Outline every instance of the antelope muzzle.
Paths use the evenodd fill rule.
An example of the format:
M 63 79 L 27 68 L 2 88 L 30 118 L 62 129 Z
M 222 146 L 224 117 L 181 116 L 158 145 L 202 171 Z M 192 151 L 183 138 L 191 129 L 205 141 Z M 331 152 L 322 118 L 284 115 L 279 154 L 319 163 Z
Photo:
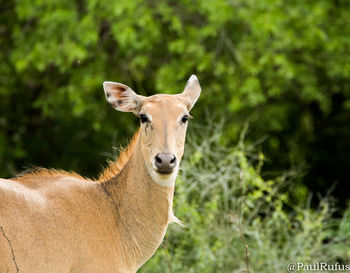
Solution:
M 159 153 L 159 154 L 155 156 L 155 166 L 157 167 L 157 171 L 162 174 L 171 174 L 176 166 L 176 156 L 170 153 Z

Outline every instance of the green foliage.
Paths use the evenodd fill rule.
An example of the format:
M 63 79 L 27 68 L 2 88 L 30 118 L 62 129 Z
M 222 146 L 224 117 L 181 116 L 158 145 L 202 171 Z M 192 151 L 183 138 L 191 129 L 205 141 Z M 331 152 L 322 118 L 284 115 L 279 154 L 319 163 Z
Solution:
M 197 116 L 202 116 L 209 109 L 213 109 L 217 118 L 226 117 L 224 141 L 231 144 L 237 141 L 242 124 L 249 118 L 251 125 L 250 140 L 269 135 L 262 148 L 269 159 L 264 168 L 274 170 L 310 164 L 310 175 L 303 183 L 320 186 L 316 190 L 321 190 L 329 183 L 346 180 L 346 168 L 337 162 L 350 161 L 348 156 L 330 151 L 349 149 L 350 91 L 348 80 L 350 73 L 350 27 L 348 23 L 349 3 L 345 1 L 332 2 L 324 0 L 314 2 L 304 1 L 229 1 L 225 0 L 207 1 L 116 1 L 76 0 L 24 1 L 2 0 L 0 24 L 0 147 L 1 176 L 10 176 L 27 163 L 75 170 L 87 175 L 95 175 L 104 160 L 100 152 L 109 150 L 111 134 L 121 140 L 132 133 L 134 127 L 131 116 L 114 114 L 105 101 L 101 86 L 104 79 L 127 83 L 143 95 L 181 91 L 190 74 L 196 73 L 203 87 L 203 94 L 194 111 Z M 323 172 L 323 165 L 331 166 L 330 175 Z M 340 186 L 339 197 L 344 192 Z
M 177 181 L 175 197 L 175 214 L 187 225 L 184 229 L 176 225 L 171 225 L 165 241 L 154 257 L 141 268 L 139 272 L 194 272 L 245 272 L 245 249 L 241 239 L 240 230 L 244 232 L 249 251 L 249 266 L 252 272 L 286 272 L 286 267 L 290 262 L 310 264 L 320 261 L 332 264 L 339 261 L 343 264 L 349 263 L 349 240 L 350 236 L 349 221 L 349 208 L 341 219 L 330 218 L 334 211 L 330 202 L 325 199 L 321 200 L 318 208 L 310 209 L 309 200 L 295 206 L 289 199 L 289 191 L 293 189 L 293 182 L 297 173 L 287 172 L 268 181 L 261 176 L 260 169 L 263 163 L 263 156 L 255 156 L 256 147 L 245 144 L 242 137 L 238 145 L 231 147 L 222 146 L 220 142 L 221 132 L 220 127 L 214 126 L 208 137 L 201 138 L 203 128 L 197 128 L 195 136 L 190 139 L 187 154 L 180 177 Z

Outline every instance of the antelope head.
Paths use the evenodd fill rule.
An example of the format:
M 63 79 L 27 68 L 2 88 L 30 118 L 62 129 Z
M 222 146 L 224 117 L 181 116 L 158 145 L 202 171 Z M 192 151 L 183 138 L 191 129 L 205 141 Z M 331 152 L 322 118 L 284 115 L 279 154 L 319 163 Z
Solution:
M 123 84 L 114 82 L 104 82 L 103 86 L 107 100 L 116 110 L 133 113 L 139 117 L 141 129 L 140 134 L 141 149 L 142 157 L 148 173 L 154 182 L 162 186 L 173 186 L 178 172 L 180 162 L 183 155 L 186 133 L 190 111 L 199 97 L 201 90 L 198 80 L 193 74 L 188 81 L 183 92 L 179 94 L 173 95 L 159 94 L 147 97 L 136 94 L 131 88 Z

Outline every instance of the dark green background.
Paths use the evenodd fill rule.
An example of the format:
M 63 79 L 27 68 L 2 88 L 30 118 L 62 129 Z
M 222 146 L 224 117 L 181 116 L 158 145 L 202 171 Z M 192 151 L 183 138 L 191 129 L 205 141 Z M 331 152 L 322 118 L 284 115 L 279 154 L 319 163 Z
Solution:
M 73 170 L 87 176 L 96 176 L 112 151 L 112 146 L 125 145 L 137 128 L 138 120 L 130 114 L 117 113 L 105 101 L 102 86 L 104 79 L 125 83 L 142 95 L 181 92 L 189 76 L 196 73 L 203 88 L 201 97 L 193 111 L 196 123 L 206 124 L 208 117 L 218 122 L 224 119 L 224 128 L 221 140 L 224 146 L 236 143 L 243 124 L 249 121 L 248 142 L 264 140 L 259 146 L 266 159 L 262 174 L 267 178 L 283 170 L 297 170 L 299 192 L 306 197 L 307 189 L 324 194 L 336 183 L 336 188 L 332 193 L 343 206 L 349 197 L 350 139 L 350 1 L 314 1 L 248 1 L 244 0 L 230 1 L 140 1 L 72 0 L 31 1 L 0 0 L 0 176 L 9 177 L 31 165 Z

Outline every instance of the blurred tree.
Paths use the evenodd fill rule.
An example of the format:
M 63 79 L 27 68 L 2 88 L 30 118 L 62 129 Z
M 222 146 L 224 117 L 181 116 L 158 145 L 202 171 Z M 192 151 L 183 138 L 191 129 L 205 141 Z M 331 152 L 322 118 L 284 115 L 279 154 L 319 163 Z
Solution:
M 130 137 L 136 126 L 136 119 L 127 114 L 116 114 L 105 102 L 101 84 L 105 79 L 126 83 L 145 96 L 157 92 L 180 92 L 190 74 L 196 73 L 203 87 L 201 100 L 194 110 L 196 117 L 203 117 L 207 111 L 216 118 L 227 117 L 222 142 L 227 143 L 236 142 L 243 123 L 250 119 L 250 137 L 252 141 L 265 135 L 269 136 L 262 146 L 269 161 L 265 168 L 274 170 L 309 165 L 309 174 L 303 181 L 314 190 L 325 191 L 333 182 L 338 181 L 338 197 L 346 197 L 346 179 L 349 175 L 350 156 L 344 151 L 349 151 L 350 135 L 350 87 L 349 83 L 350 69 L 350 3 L 344 0 L 311 2 L 306 0 L 290 1 L 250 1 L 236 0 L 181 1 L 123 0 L 117 1 L 75 0 L 28 1 L 0 0 L 1 11 L 0 22 L 0 163 L 2 176 L 10 176 L 27 164 L 76 170 L 86 175 L 96 174 L 112 144 L 126 143 L 126 136 Z

